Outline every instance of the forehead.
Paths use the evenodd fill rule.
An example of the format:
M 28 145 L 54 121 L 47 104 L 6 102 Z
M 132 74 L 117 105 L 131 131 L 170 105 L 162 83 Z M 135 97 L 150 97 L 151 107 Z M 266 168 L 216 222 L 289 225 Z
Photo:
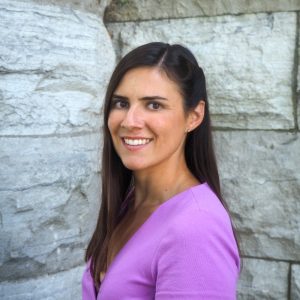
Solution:
M 163 70 L 159 68 L 155 67 L 139 67 L 130 70 L 126 72 L 115 91 L 116 94 L 120 94 L 124 93 L 128 94 L 135 94 L 138 96 L 142 96 L 154 94 L 162 96 L 166 96 L 171 95 L 180 94 L 180 90 L 178 84 L 171 80 Z

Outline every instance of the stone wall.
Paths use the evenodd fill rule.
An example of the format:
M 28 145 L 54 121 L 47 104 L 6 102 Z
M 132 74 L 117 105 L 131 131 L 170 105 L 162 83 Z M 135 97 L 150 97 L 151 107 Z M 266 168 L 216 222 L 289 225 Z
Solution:
M 96 219 L 99 202 L 99 151 L 101 140 L 99 132 L 100 126 L 100 109 L 106 84 L 115 64 L 115 54 L 108 34 L 102 20 L 105 2 L 91 1 L 26 1 L 2 0 L 0 4 L 0 137 L 0 197 L 1 201 L 0 228 L 0 299 L 56 299 L 80 299 L 84 252 Z
M 223 189 L 240 235 L 244 265 L 239 284 L 239 299 L 300 299 L 300 157 L 299 116 L 300 73 L 297 68 L 300 61 L 299 24 L 300 0 L 249 1 L 245 0 L 200 1 L 142 0 L 110 1 L 88 0 L 84 1 L 74 0 L 2 0 L 0 4 L 0 184 L 0 299 L 80 299 L 80 281 L 83 268 L 83 254 L 95 222 L 99 202 L 99 150 L 101 146 L 101 105 L 107 82 L 116 59 L 134 47 L 153 40 L 185 44 L 195 53 L 206 74 L 214 131 Z
M 297 81 L 298 65 L 300 60 L 299 41 L 300 1 L 262 1 L 228 0 L 217 1 L 201 0 L 148 1 L 130 0 L 128 1 L 112 1 L 105 14 L 105 21 L 118 58 L 134 47 L 147 42 L 156 41 L 184 44 L 195 53 L 199 63 L 206 73 L 215 140 L 224 194 L 229 204 L 240 236 L 244 265 L 239 284 L 239 299 L 300 299 L 300 142 L 299 125 L 300 107 L 299 103 L 300 85 L 300 74 Z

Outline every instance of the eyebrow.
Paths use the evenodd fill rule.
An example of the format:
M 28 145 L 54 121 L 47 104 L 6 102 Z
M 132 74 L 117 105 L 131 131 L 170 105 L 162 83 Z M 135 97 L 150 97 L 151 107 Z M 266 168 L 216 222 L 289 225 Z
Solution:
M 141 100 L 147 100 L 145 101 L 154 100 L 168 100 L 167 98 L 160 96 L 145 96 L 138 99 Z M 117 98 L 121 99 L 128 100 L 128 97 L 123 96 L 115 94 L 113 94 L 112 98 Z

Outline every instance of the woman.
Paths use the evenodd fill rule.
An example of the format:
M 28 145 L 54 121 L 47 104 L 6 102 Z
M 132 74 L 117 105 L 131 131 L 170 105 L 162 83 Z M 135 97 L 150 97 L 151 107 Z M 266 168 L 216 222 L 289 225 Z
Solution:
M 204 73 L 189 50 L 179 45 L 172 45 L 161 43 L 149 43 L 133 50 L 120 61 L 112 75 L 106 95 L 104 111 L 104 143 L 102 163 L 102 201 L 97 225 L 86 252 L 87 267 L 83 275 L 83 299 L 218 299 L 235 299 L 237 281 L 239 270 L 239 253 L 228 213 L 221 195 L 219 179 L 212 141 L 209 112 Z

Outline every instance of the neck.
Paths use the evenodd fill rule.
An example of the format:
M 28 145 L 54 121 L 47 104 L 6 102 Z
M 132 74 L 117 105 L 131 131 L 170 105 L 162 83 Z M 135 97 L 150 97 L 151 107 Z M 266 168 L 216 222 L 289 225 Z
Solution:
M 134 209 L 142 207 L 152 208 L 158 206 L 173 196 L 195 185 L 199 184 L 199 182 L 193 175 L 188 168 L 184 158 L 181 159 L 168 164 L 168 166 L 161 166 L 152 168 L 152 170 L 143 170 L 134 172 L 135 186 L 135 192 Z

